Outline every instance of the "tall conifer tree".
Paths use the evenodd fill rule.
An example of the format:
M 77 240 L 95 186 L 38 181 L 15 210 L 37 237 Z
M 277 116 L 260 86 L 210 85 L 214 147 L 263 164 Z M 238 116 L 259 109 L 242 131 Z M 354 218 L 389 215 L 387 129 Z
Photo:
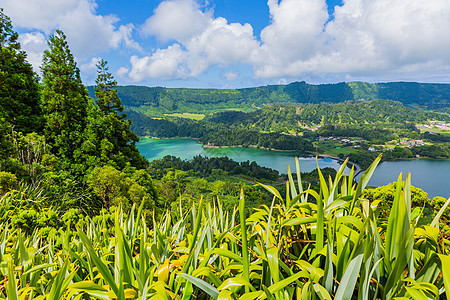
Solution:
M 77 157 L 77 152 L 82 143 L 84 131 L 87 123 L 88 91 L 82 83 L 79 70 L 66 40 L 66 37 L 62 31 L 57 30 L 55 34 L 51 36 L 48 42 L 49 49 L 44 52 L 42 70 L 43 79 L 42 100 L 43 108 L 46 118 L 46 123 L 44 131 L 47 141 L 52 147 L 52 152 L 57 155 L 67 163 L 71 164 L 72 169 L 78 167 L 73 165 L 73 163 Z
M 110 73 L 107 65 L 107 61 L 101 59 L 97 64 L 97 76 L 96 80 L 95 93 L 97 100 L 97 104 L 101 111 L 107 114 L 112 112 L 116 113 L 118 119 L 122 119 L 127 118 L 125 114 L 118 115 L 122 113 L 124 108 L 119 97 L 117 93 L 117 83 L 114 79 L 112 74 Z
M 125 120 L 126 115 L 123 111 L 123 107 L 117 93 L 117 83 L 108 68 L 106 60 L 100 60 L 97 66 L 97 76 L 95 89 L 96 101 L 97 106 L 89 109 L 89 123 L 85 135 L 84 142 L 82 148 L 87 161 L 90 167 L 98 166 L 108 164 L 120 169 L 124 168 L 128 165 L 138 168 L 144 168 L 147 164 L 147 160 L 141 156 L 135 144 L 139 141 L 138 137 L 130 128 L 130 120 Z
M 18 35 L 13 29 L 10 18 L 3 13 L 3 9 L 0 9 L 0 118 L 14 126 L 14 130 L 25 132 L 40 131 L 42 124 L 42 117 L 39 104 L 39 88 L 38 77 L 33 71 L 32 66 L 26 61 L 26 53 L 22 51 L 18 39 Z

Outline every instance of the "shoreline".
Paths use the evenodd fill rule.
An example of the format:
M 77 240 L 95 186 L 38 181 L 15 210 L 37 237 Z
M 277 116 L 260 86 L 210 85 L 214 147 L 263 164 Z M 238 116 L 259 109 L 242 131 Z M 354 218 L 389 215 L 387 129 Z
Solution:
M 211 149 L 230 148 L 234 147 L 245 148 L 251 148 L 260 149 L 268 151 L 283 152 L 298 152 L 298 150 L 283 150 L 271 148 L 261 147 L 254 145 L 250 145 L 246 146 L 242 145 L 224 146 L 218 146 L 208 143 L 202 145 L 202 148 Z M 310 152 L 311 155 L 305 154 L 305 156 L 297 156 L 300 157 L 318 157 L 329 158 L 337 161 L 342 163 L 346 160 L 336 157 L 330 155 L 313 152 Z M 164 140 L 182 138 L 192 139 L 197 141 L 197 143 L 202 143 L 198 139 L 194 138 L 186 137 L 178 137 L 166 138 L 146 136 L 141 136 L 138 138 L 148 138 Z M 355 177 L 364 171 L 360 166 L 355 163 L 348 161 L 347 165 L 348 167 L 355 166 L 354 177 Z
M 211 149 L 230 148 L 234 147 L 245 148 L 252 148 L 265 150 L 269 151 L 284 152 L 295 152 L 299 150 L 282 150 L 273 148 L 269 148 L 253 145 L 244 146 L 244 145 L 223 146 L 218 146 L 212 145 L 208 143 L 201 146 L 204 148 Z
M 211 149 L 230 148 L 234 147 L 245 148 L 252 148 L 264 150 L 268 151 L 281 152 L 302 152 L 297 150 L 283 150 L 271 148 L 261 147 L 254 145 L 242 146 L 244 145 L 222 146 L 218 146 L 208 143 L 202 145 L 202 148 Z M 301 153 L 305 156 L 296 155 L 299 157 L 312 157 L 316 156 L 324 158 L 329 158 L 337 161 L 343 163 L 345 159 L 322 153 L 312 152 L 307 153 Z M 405 158 L 401 158 L 392 160 L 388 160 L 392 162 L 399 161 L 427 160 L 450 160 L 444 158 L 440 159 L 436 159 L 428 157 L 422 156 L 423 157 Z M 365 171 L 365 169 L 363 169 L 357 164 L 351 161 L 348 161 L 346 166 L 351 168 L 353 165 L 355 169 L 354 172 L 354 177 L 358 176 L 361 173 Z M 197 138 L 185 137 L 176 137 L 166 138 L 146 136 L 139 136 L 139 138 L 148 138 L 164 140 L 175 139 L 179 138 L 180 139 L 191 139 L 196 141 L 201 144 L 201 143 Z
M 360 173 L 365 171 L 365 169 L 363 169 L 357 164 L 349 160 L 347 163 L 347 167 L 355 166 L 354 167 L 354 178 L 360 174 Z M 318 157 L 325 157 L 330 158 L 342 163 L 346 160 L 338 157 L 336 157 L 326 154 L 317 154 Z
M 214 149 L 223 148 L 240 147 L 245 148 L 247 147 L 261 149 L 269 151 L 286 152 L 294 152 L 297 150 L 282 150 L 271 148 L 259 147 L 255 145 L 251 145 L 245 146 L 241 145 L 235 146 L 218 146 L 210 145 L 209 143 L 202 146 L 204 148 Z M 354 177 L 358 176 L 360 173 L 365 171 L 357 164 L 353 162 L 349 161 L 347 163 L 347 167 L 350 167 L 354 166 Z M 342 163 L 346 160 L 338 157 L 331 156 L 326 154 L 313 153 L 311 153 L 316 155 L 314 156 L 325 158 L 329 158 L 337 161 L 341 163 Z M 313 156 L 306 156 L 309 157 L 315 157 Z

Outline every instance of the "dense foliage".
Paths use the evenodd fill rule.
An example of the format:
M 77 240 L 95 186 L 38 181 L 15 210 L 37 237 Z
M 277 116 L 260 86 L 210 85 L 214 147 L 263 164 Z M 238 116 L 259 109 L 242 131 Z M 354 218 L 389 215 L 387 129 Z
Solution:
M 80 172 L 83 166 L 73 165 L 79 161 L 81 155 L 80 151 L 83 140 L 83 132 L 87 123 L 88 97 L 88 93 L 81 80 L 80 72 L 71 53 L 65 36 L 63 32 L 58 30 L 55 35 L 50 36 L 48 43 L 49 49 L 45 51 L 43 58 L 43 63 L 41 67 L 43 76 L 42 102 L 43 112 L 46 120 L 44 131 L 47 143 L 51 146 L 51 152 L 60 158 L 61 162 L 65 168 L 71 168 L 75 172 Z
M 22 51 L 18 39 L 18 35 L 13 29 L 11 21 L 3 12 L 3 8 L 0 8 L 0 82 L 1 86 L 0 91 L 0 120 L 4 119 L 18 131 L 29 132 L 40 130 L 42 119 L 39 102 L 40 101 L 38 77 L 33 71 L 31 66 L 26 60 L 26 53 Z M 0 128 L 0 133 L 3 137 L 4 133 Z
M 374 101 L 354 102 L 350 102 L 334 104 L 284 105 L 271 105 L 249 113 L 245 113 L 237 111 L 225 111 L 214 114 L 209 120 L 213 122 L 231 124 L 239 123 L 246 127 L 252 125 L 263 130 L 280 131 L 284 126 L 284 129 L 293 127 L 299 123 L 310 126 L 314 125 L 341 124 L 362 124 L 387 123 L 403 123 L 408 122 L 416 124 L 425 122 L 431 119 L 450 121 L 449 115 L 435 113 L 426 111 L 419 111 L 404 106 L 399 102 L 388 100 L 372 100 Z M 277 127 L 281 129 L 276 130 Z
M 139 138 L 130 128 L 131 121 L 126 120 L 126 116 L 120 99 L 117 95 L 116 86 L 117 84 L 109 70 L 106 61 L 100 60 L 97 66 L 97 76 L 95 89 L 96 93 L 96 106 L 91 106 L 89 118 L 90 122 L 86 129 L 86 136 L 83 146 L 83 152 L 90 157 L 89 162 L 92 167 L 100 166 L 104 164 L 109 164 L 120 170 L 130 164 L 135 167 L 140 168 L 145 168 L 147 164 L 146 160 L 139 153 L 136 147 Z
M 89 97 L 87 89 L 81 81 L 80 73 L 63 32 L 59 30 L 49 38 L 48 47 L 43 56 L 42 70 L 42 83 L 38 84 L 38 79 L 20 46 L 17 33 L 13 30 L 11 20 L 0 10 L 0 31 L 1 35 L 0 56 L 0 189 L 3 193 L 20 183 L 25 186 L 30 185 L 30 189 L 39 190 L 46 205 L 66 209 L 76 207 L 94 213 L 105 207 L 122 202 L 124 207 L 147 200 L 146 209 L 153 210 L 159 206 L 152 180 L 145 170 L 148 163 L 139 153 L 135 144 L 139 139 L 130 129 L 130 121 L 125 119 L 126 115 L 122 114 L 123 107 L 115 89 L 116 84 L 105 63 L 102 59 L 98 65 L 97 94 L 97 103 Z M 123 180 L 121 191 L 106 199 L 101 197 L 97 188 L 100 181 L 89 181 L 99 170 L 108 167 L 109 174 L 119 174 Z
M 450 122 L 450 117 L 446 114 L 415 110 L 405 107 L 401 103 L 387 100 L 376 100 L 363 102 L 350 102 L 341 104 L 275 105 L 267 106 L 251 112 L 231 111 L 217 112 L 201 120 L 192 120 L 184 118 L 167 117 L 163 118 L 153 118 L 131 110 L 129 116 L 133 123 L 132 129 L 140 135 L 165 138 L 176 137 L 189 137 L 196 138 L 206 146 L 252 146 L 282 150 L 293 150 L 305 152 L 320 152 L 328 150 L 312 145 L 325 138 L 347 137 L 347 144 L 342 144 L 340 148 L 347 147 L 350 151 L 337 151 L 332 155 L 342 157 L 350 156 L 352 161 L 366 168 L 377 155 L 367 149 L 373 145 L 385 153 L 382 159 L 387 160 L 416 158 L 416 156 L 434 158 L 450 158 L 449 145 L 449 136 L 444 134 L 425 132 L 421 133 L 414 124 L 423 124 L 431 120 Z M 410 148 L 400 146 L 401 140 L 420 140 L 433 145 L 422 145 Z M 382 146 L 387 143 L 393 144 L 395 148 L 387 150 Z M 348 138 L 354 139 L 356 143 L 351 144 Z
M 269 168 L 260 166 L 255 162 L 246 161 L 240 163 L 232 160 L 227 157 L 209 157 L 196 156 L 191 160 L 185 160 L 172 156 L 167 156 L 162 159 L 150 162 L 149 171 L 155 180 L 161 178 L 161 172 L 165 172 L 168 170 L 179 170 L 186 171 L 206 177 L 210 176 L 215 170 L 223 172 L 230 175 L 243 175 L 258 180 L 276 181 L 279 176 L 279 172 Z
M 201 199 L 186 210 L 180 203 L 179 213 L 168 212 L 159 220 L 145 213 L 142 204 L 137 211 L 133 208 L 125 213 L 120 209 L 105 211 L 91 219 L 82 215 L 76 210 L 69 210 L 60 216 L 51 210 L 34 210 L 40 204 L 27 198 L 40 196 L 12 191 L 0 198 L 0 246 L 0 267 L 0 297 L 10 299 L 115 299 L 189 298 L 206 299 L 390 299 L 438 299 L 450 296 L 450 265 L 448 228 L 440 229 L 439 222 L 450 199 L 427 219 L 423 219 L 420 206 L 412 210 L 412 192 L 409 177 L 398 179 L 391 197 L 392 209 L 386 210 L 379 199 L 366 198 L 362 194 L 378 162 L 379 157 L 361 178 L 358 184 L 353 183 L 353 172 L 348 176 L 342 174 L 345 163 L 335 176 L 327 181 L 319 169 L 320 192 L 307 189 L 289 177 L 285 198 L 271 186 L 260 185 L 273 195 L 272 204 L 247 212 L 245 197 L 241 191 L 238 206 L 231 210 L 224 210 L 221 201 Z M 65 230 L 54 228 L 66 224 Z

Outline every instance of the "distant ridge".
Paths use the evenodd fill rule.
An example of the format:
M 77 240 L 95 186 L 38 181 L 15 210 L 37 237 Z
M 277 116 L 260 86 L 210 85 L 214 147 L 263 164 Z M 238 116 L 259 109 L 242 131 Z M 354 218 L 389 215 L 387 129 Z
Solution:
M 285 85 L 272 85 L 249 88 L 233 89 L 205 89 L 150 87 L 142 86 L 118 86 L 118 94 L 125 107 L 148 107 L 158 109 L 162 111 L 177 111 L 196 112 L 210 110 L 237 108 L 251 108 L 273 103 L 336 103 L 348 101 L 355 101 L 381 99 L 385 99 L 398 101 L 409 107 L 423 109 L 440 109 L 450 107 L 450 84 L 407 82 L 374 83 L 358 82 L 313 85 L 303 82 L 295 82 Z M 89 87 L 89 91 L 93 96 L 93 87 Z

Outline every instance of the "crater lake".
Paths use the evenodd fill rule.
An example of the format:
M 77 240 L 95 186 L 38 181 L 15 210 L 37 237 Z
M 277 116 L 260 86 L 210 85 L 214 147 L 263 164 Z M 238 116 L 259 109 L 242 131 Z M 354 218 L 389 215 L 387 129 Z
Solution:
M 301 153 L 293 151 L 271 151 L 262 149 L 247 147 L 239 147 L 205 148 L 194 139 L 186 138 L 160 139 L 141 137 L 137 146 L 142 155 L 150 161 L 162 158 L 167 155 L 179 157 L 182 159 L 191 159 L 195 156 L 200 155 L 208 157 L 222 157 L 226 156 L 238 162 L 247 161 L 254 161 L 260 165 L 274 169 L 282 173 L 287 173 L 287 166 L 291 165 L 291 171 L 295 173 L 295 156 L 299 156 L 300 164 L 300 168 L 302 172 L 308 172 L 314 170 L 317 166 L 315 157 L 300 157 Z M 413 160 L 395 161 L 384 162 L 380 163 L 369 182 L 369 186 L 380 186 L 395 182 L 401 171 L 404 179 L 406 172 L 411 172 L 412 176 L 412 185 L 420 188 L 427 193 L 430 199 L 437 196 L 450 197 L 450 160 L 438 160 L 417 159 Z M 341 165 L 340 161 L 330 158 L 319 158 L 317 161 L 320 168 L 331 167 L 337 170 Z M 346 173 L 348 173 L 350 169 L 346 167 Z

